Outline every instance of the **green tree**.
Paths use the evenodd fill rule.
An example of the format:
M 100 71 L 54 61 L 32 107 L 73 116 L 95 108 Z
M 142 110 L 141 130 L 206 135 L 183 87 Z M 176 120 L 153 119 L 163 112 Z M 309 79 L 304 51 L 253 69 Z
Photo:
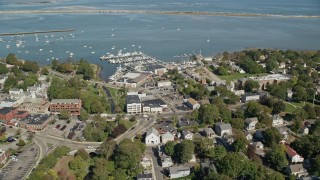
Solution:
M 265 64 L 266 64 L 266 71 L 269 72 L 274 70 L 278 68 L 279 66 L 277 61 L 272 59 L 268 59 L 270 60 L 267 60 Z
M 79 156 L 84 160 L 88 160 L 90 158 L 89 154 L 84 150 L 86 149 L 80 148 L 82 149 L 77 149 L 79 150 L 75 153 L 75 157 Z
M 9 70 L 6 66 L 6 65 L 1 63 L 0 66 L 0 74 L 6 74 L 10 71 Z
M 259 83 L 256 81 L 251 80 L 247 80 L 244 85 L 244 88 L 245 92 L 253 92 L 257 91 L 260 87 Z
M 233 128 L 241 130 L 244 129 L 244 120 L 241 118 L 233 118 L 230 122 L 230 123 Z
M 168 156 L 173 156 L 175 151 L 174 152 L 175 148 L 174 150 L 175 142 L 171 141 L 167 142 L 165 145 L 165 147 L 164 151 L 165 149 L 165 154 L 170 155 Z
M 116 148 L 116 142 L 112 139 L 111 139 L 104 141 L 100 146 L 100 151 L 102 156 L 106 158 L 107 160 L 113 155 Z
M 128 179 L 128 175 L 127 175 L 125 170 L 121 168 L 120 169 L 118 168 L 114 174 L 114 179 L 119 180 L 124 180 Z
M 74 171 L 75 175 L 76 175 L 77 179 L 82 179 L 86 176 L 87 172 L 87 165 L 86 161 L 81 158 L 81 156 L 78 156 L 76 157 L 72 160 L 69 162 L 69 168 Z
M 217 73 L 219 75 L 224 76 L 228 75 L 228 71 L 225 67 L 221 66 L 220 66 L 216 69 L 215 73 Z
M 273 106 L 272 111 L 273 114 L 279 114 L 281 112 L 285 111 L 285 108 L 286 106 L 284 102 L 280 100 L 281 101 L 277 101 Z
M 175 151 L 174 156 L 178 159 L 180 163 L 185 163 L 192 159 L 193 154 L 194 156 L 194 151 L 195 147 L 193 142 L 189 140 L 184 140 L 180 143 L 175 145 Z
M 49 74 L 49 70 L 45 67 L 44 66 L 41 70 L 41 74 L 44 75 L 48 75 Z
M 304 101 L 306 100 L 308 95 L 307 96 L 307 92 L 305 88 L 301 86 L 296 86 L 293 88 L 293 92 L 292 99 L 297 102 Z
M 100 180 L 111 179 L 113 174 L 115 170 L 115 166 L 113 161 L 108 161 L 107 159 L 101 158 L 97 158 L 94 163 L 93 172 L 93 179 L 98 180 Z
M 248 142 L 244 135 L 239 135 L 232 144 L 233 149 L 237 152 L 241 152 L 246 153 L 247 149 Z
M 314 158 L 313 158 L 311 162 L 312 162 L 311 164 L 311 168 L 312 174 L 316 176 L 320 176 L 320 154 L 319 154 Z
M 5 80 L 4 84 L 3 88 L 4 86 L 4 92 L 9 92 L 10 89 L 14 87 L 18 84 L 18 80 L 14 77 L 15 76 L 9 75 L 7 79 Z
M 210 104 L 210 105 L 201 106 L 199 109 L 199 123 L 204 124 L 208 124 L 212 125 L 213 123 L 218 121 L 220 118 L 219 108 L 216 106 Z
M 60 114 L 59 118 L 62 119 L 70 119 L 71 116 L 69 111 L 65 110 L 62 110 L 60 113 Z
M 303 108 L 305 111 L 307 115 L 307 118 L 310 119 L 315 119 L 317 117 L 314 107 L 310 104 L 306 104 Z
M 286 157 L 285 152 L 279 147 L 274 147 L 273 149 L 267 152 L 266 156 L 267 162 L 271 165 L 269 166 L 275 169 L 275 170 L 280 171 L 285 167 L 288 165 L 288 161 Z
M 23 141 L 25 140 L 19 139 L 19 142 L 16 144 L 19 146 L 25 146 L 26 143 Z
M 263 133 L 263 134 L 265 140 L 265 144 L 269 147 L 273 147 L 277 145 L 282 139 L 282 136 L 277 128 L 273 127 L 266 129 Z
M 84 121 L 88 119 L 89 117 L 89 115 L 85 109 L 81 109 L 80 115 L 79 116 L 79 120 Z
M 12 53 L 11 53 L 7 55 L 6 59 L 6 63 L 9 64 L 15 64 L 18 60 L 16 57 L 16 55 Z

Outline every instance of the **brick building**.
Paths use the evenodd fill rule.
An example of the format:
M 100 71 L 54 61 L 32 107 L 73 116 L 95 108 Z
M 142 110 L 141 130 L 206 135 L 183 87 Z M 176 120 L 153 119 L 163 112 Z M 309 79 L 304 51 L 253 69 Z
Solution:
M 49 108 L 51 113 L 55 114 L 59 114 L 61 111 L 65 110 L 69 111 L 71 115 L 80 115 L 81 105 L 81 100 L 79 99 L 53 99 L 50 104 L 50 106 Z
M 30 114 L 30 115 L 23 119 L 22 119 L 19 121 L 18 122 L 20 128 L 24 128 L 30 131 L 40 131 L 44 129 L 47 125 L 49 122 L 53 120 L 53 116 L 52 116 L 49 114 Z
M 4 107 L 0 109 L 0 120 L 4 122 L 5 124 L 9 125 L 13 125 L 15 124 L 11 122 L 11 120 L 16 119 L 20 119 L 24 118 L 30 114 L 26 111 L 18 111 L 18 108 L 14 107 Z

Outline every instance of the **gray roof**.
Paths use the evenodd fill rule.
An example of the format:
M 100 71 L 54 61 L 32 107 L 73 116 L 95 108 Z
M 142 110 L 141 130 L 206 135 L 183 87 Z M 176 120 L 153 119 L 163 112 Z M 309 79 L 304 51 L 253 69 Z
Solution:
M 141 103 L 140 99 L 138 95 L 127 95 L 126 99 L 126 103 L 129 104 L 137 103 Z
M 220 127 L 221 130 L 227 130 L 232 129 L 231 125 L 229 123 L 227 124 L 222 123 L 222 124 L 218 122 L 217 124 L 216 122 L 216 126 Z
M 159 133 L 155 128 L 151 127 L 152 128 L 148 129 L 146 136 L 149 136 L 151 134 L 156 134 L 154 135 L 159 136 Z
M 289 167 L 291 172 L 293 173 L 294 172 L 298 172 L 303 171 L 303 172 L 307 171 L 304 169 L 302 164 L 293 164 L 295 165 L 290 165 Z
M 51 104 L 78 104 L 82 101 L 79 99 L 52 99 L 51 102 Z
M 214 134 L 214 132 L 212 128 L 204 128 L 204 132 L 207 134 Z
M 166 104 L 163 100 L 159 99 L 155 99 L 151 100 L 148 100 L 141 102 L 145 105 L 143 106 L 157 107 L 166 105 Z
M 279 119 L 284 119 L 278 114 L 274 114 L 276 115 L 272 115 L 272 119 L 274 120 Z
M 180 171 L 190 171 L 190 168 L 189 167 L 179 166 L 172 166 L 174 167 L 170 167 L 169 170 L 170 174 L 176 174 Z
M 188 130 L 183 130 L 182 133 L 183 137 L 184 137 L 189 134 L 193 134 Z
M 47 120 L 50 116 L 50 114 L 31 114 L 29 115 L 25 118 L 19 121 L 24 122 L 28 124 L 40 125 Z
M 18 108 L 15 107 L 4 107 L 0 109 L 0 114 L 7 114 L 12 111 Z
M 254 118 L 247 118 L 245 119 L 245 123 L 248 125 L 253 122 L 258 122 L 258 118 L 256 117 L 252 117 Z
M 139 174 L 137 175 L 137 179 L 151 178 L 152 178 L 152 173 L 148 173 L 146 174 Z

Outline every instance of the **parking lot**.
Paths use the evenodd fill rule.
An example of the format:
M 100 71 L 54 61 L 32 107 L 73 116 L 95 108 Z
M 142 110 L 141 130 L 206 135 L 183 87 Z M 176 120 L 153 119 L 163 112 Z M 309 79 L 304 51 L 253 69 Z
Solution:
M 57 121 L 53 124 L 50 124 L 43 132 L 49 135 L 64 138 L 73 139 L 71 140 L 80 139 L 82 136 L 82 130 L 83 130 L 85 126 L 85 122 L 78 121 L 77 119 L 72 119 L 70 123 L 66 123 L 68 122 L 65 120 L 55 120 Z
M 36 161 L 39 151 L 38 147 L 34 144 L 31 144 L 20 152 L 21 153 L 17 154 L 15 158 L 7 157 L 11 159 L 9 163 L 6 167 L 1 170 L 0 175 L 0 179 L 11 180 L 23 179 L 23 178 L 31 169 Z

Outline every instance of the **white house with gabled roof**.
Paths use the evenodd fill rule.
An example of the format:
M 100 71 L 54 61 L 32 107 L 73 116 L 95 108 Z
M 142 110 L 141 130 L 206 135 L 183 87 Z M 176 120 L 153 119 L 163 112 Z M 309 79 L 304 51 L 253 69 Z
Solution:
M 145 140 L 145 142 L 147 146 L 158 145 L 160 142 L 160 137 L 159 133 L 155 128 L 151 127 L 147 132 Z

